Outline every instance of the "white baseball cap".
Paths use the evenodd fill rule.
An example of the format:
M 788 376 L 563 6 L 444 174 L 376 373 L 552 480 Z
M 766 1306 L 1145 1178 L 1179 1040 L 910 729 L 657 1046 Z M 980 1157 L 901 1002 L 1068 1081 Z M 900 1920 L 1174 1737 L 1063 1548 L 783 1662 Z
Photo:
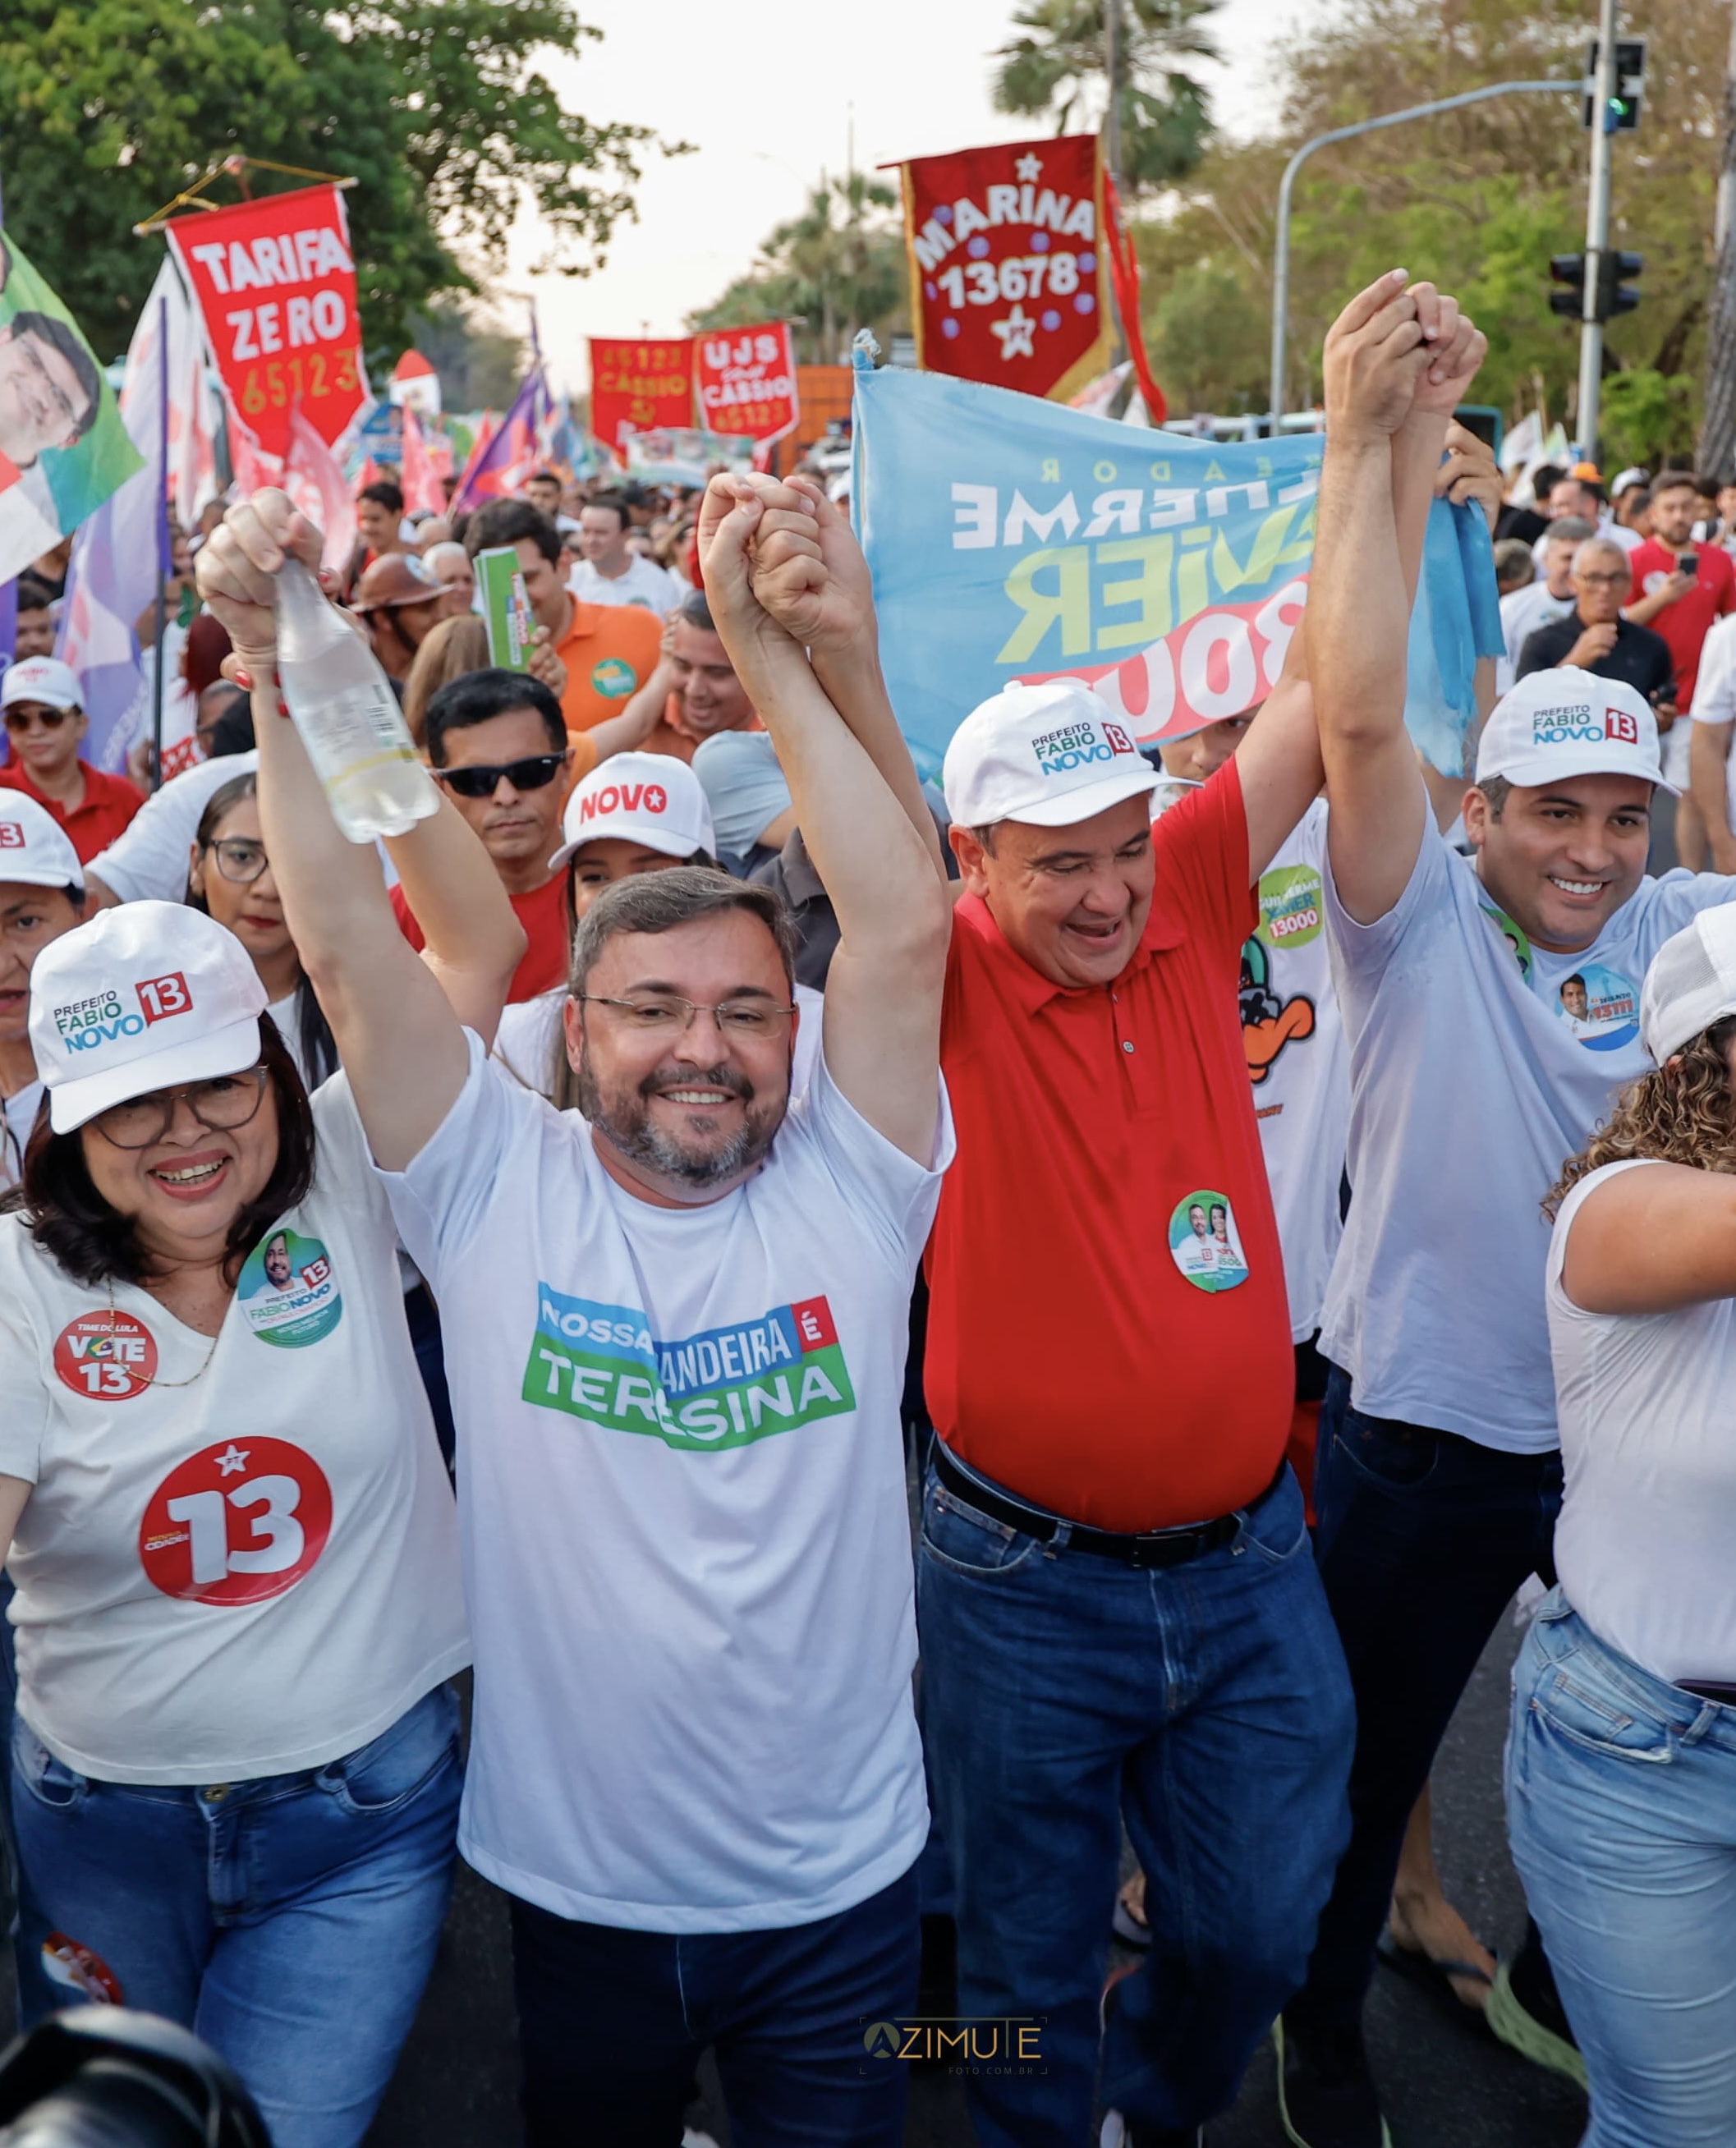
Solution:
M 1641 993 L 1640 1022 L 1642 1041 L 1658 1066 L 1722 1016 L 1736 1013 L 1736 905 L 1723 905 L 1700 911 L 1685 928 L 1671 936 L 1658 951 L 1646 973 Z
M 563 813 L 563 845 L 548 862 L 550 871 L 559 870 L 586 843 L 605 837 L 627 841 L 682 861 L 701 851 L 715 856 L 715 839 L 711 810 L 704 789 L 687 764 L 667 755 L 626 751 L 602 763 L 572 789 Z
M 1665 779 L 1661 766 L 1656 719 L 1644 698 L 1624 682 L 1600 678 L 1579 667 L 1559 667 L 1523 677 L 1494 707 L 1483 731 L 1475 768 L 1478 784 L 1498 775 L 1521 787 L 1538 787 L 1577 775 L 1629 774 L 1678 795 L 1678 787 Z
M 0 884 L 15 883 L 48 887 L 84 886 L 83 871 L 76 852 L 63 828 L 43 806 L 23 791 L 0 788 Z
M 37 958 L 31 973 L 29 1031 L 37 1067 L 51 1099 L 51 1123 L 55 1132 L 71 1132 L 109 1107 L 162 1088 L 242 1071 L 257 1064 L 262 1050 L 259 1017 L 268 1001 L 246 951 L 229 931 L 199 910 L 163 901 L 142 901 L 109 909 L 50 944 Z
M 26 700 L 64 709 L 82 708 L 82 690 L 78 676 L 68 665 L 52 657 L 34 657 L 13 663 L 7 669 L 0 691 L 0 709 Z
M 1046 827 L 1074 826 L 1127 799 L 1150 794 L 1162 781 L 1106 702 L 1082 681 L 1063 678 L 1031 685 L 1011 684 L 974 710 L 956 731 L 945 755 L 942 780 L 949 818 L 970 828 L 1012 820 Z

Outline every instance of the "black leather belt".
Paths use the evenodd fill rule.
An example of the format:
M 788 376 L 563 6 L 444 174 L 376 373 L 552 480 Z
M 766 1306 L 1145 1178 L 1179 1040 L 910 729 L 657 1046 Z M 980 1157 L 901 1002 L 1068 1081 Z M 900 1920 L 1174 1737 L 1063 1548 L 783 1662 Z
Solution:
M 1026 1505 L 966 1471 L 937 1438 L 932 1447 L 932 1463 L 941 1484 L 976 1510 L 1041 1542 L 1050 1543 L 1066 1528 L 1066 1548 L 1139 1568 L 1166 1568 L 1181 1565 L 1233 1541 L 1241 1526 L 1239 1512 L 1202 1523 L 1141 1533 L 1121 1533 L 1071 1523 Z M 1249 1505 L 1249 1511 L 1263 1503 L 1282 1480 L 1285 1466 L 1282 1462 L 1272 1481 Z
M 1728 1706 L 1736 1706 L 1736 1684 L 1718 1682 L 1678 1681 L 1681 1689 L 1698 1697 Z

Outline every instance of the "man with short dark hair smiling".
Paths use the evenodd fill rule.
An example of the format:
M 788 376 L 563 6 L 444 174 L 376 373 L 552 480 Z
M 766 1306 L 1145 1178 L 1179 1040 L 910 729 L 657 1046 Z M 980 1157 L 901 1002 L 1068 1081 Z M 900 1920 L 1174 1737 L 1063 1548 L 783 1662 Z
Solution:
M 592 498 L 580 510 L 577 536 L 580 560 L 568 583 L 574 595 L 586 603 L 610 606 L 635 605 L 650 610 L 660 618 L 678 603 L 685 591 L 675 576 L 650 560 L 635 551 L 627 542 L 630 525 L 627 502 L 620 492 L 605 492 Z

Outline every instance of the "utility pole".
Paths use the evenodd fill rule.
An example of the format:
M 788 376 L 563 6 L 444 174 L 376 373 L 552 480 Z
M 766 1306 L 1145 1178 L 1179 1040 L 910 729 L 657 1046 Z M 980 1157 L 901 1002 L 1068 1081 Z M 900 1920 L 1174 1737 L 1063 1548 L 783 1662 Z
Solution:
M 1593 108 L 1578 403 L 1577 430 L 1582 457 L 1593 460 L 1597 458 L 1604 334 L 1599 299 L 1603 281 L 1603 259 L 1608 248 L 1612 138 L 1618 122 L 1617 93 L 1619 83 L 1616 44 L 1617 0 L 1600 0 L 1597 69 Z
M 1716 260 L 1710 295 L 1703 432 L 1699 455 L 1699 467 L 1715 476 L 1736 466 L 1736 4 L 1732 4 L 1730 45 L 1724 90 L 1724 129 L 1715 228 Z
M 1108 173 L 1119 193 L 1121 176 L 1121 123 L 1123 56 L 1121 0 L 1103 0 L 1103 39 L 1105 65 L 1108 88 L 1103 134 L 1104 157 Z

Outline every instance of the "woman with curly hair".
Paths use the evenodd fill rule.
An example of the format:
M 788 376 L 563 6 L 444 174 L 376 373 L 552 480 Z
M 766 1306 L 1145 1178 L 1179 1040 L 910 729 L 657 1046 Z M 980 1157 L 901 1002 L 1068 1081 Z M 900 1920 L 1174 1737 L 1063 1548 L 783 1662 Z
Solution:
M 1542 1606 L 1516 1666 L 1507 1794 L 1513 1848 L 1588 2070 L 1592 2115 L 1583 2148 L 1642 2142 L 1728 2143 L 1736 2100 L 1736 910 L 1707 910 L 1659 950 L 1643 988 L 1640 1027 L 1656 1069 L 1632 1085 L 1554 1189 L 1547 1296 L 1566 1482 L 1554 1546 L 1560 1583 Z

